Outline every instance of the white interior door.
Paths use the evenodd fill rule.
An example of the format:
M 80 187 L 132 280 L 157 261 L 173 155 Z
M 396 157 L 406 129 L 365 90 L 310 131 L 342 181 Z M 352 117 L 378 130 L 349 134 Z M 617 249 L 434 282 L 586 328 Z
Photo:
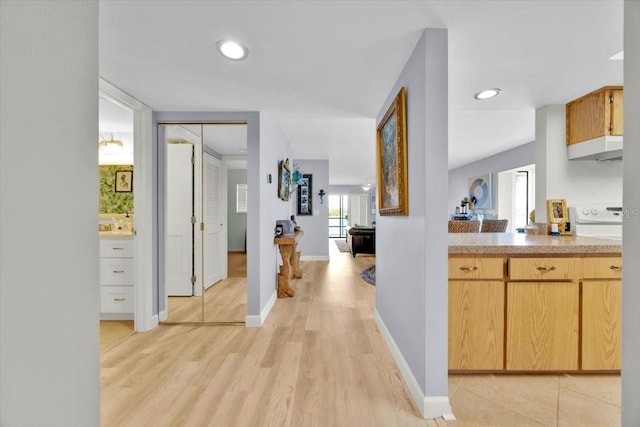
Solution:
M 193 296 L 192 278 L 193 274 L 193 226 L 192 222 L 193 210 L 193 144 L 167 144 L 166 197 L 166 220 L 167 228 L 165 266 L 165 284 L 167 296 Z
M 204 287 L 208 288 L 217 282 L 223 279 L 223 259 L 226 264 L 226 250 L 223 254 L 222 245 L 222 236 L 223 230 L 226 234 L 222 213 L 221 194 L 221 161 L 205 152 L 203 188 L 204 200 L 204 260 L 203 264 L 204 270 Z

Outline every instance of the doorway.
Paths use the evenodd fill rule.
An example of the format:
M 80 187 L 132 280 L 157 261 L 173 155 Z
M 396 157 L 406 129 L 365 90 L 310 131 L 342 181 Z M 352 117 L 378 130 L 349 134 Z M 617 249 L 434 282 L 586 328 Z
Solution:
M 346 228 L 348 224 L 349 195 L 343 194 L 339 194 L 337 195 L 329 195 L 329 219 L 328 230 L 330 238 L 346 238 Z
M 228 276 L 228 207 L 231 203 L 227 186 L 229 166 L 238 161 L 244 161 L 246 170 L 246 124 L 226 123 L 173 124 L 165 123 L 160 125 L 166 146 L 165 179 L 164 288 L 159 296 L 165 300 L 167 312 L 166 324 L 243 324 L 246 316 L 246 277 L 239 279 Z M 243 261 L 246 269 L 246 256 Z
M 134 323 L 135 307 L 135 254 L 133 250 L 134 244 L 134 193 L 132 188 L 134 163 L 134 111 L 102 93 L 99 98 L 98 161 L 98 187 L 99 199 L 98 218 L 100 278 L 100 352 L 102 353 L 125 337 L 133 334 L 135 327 Z

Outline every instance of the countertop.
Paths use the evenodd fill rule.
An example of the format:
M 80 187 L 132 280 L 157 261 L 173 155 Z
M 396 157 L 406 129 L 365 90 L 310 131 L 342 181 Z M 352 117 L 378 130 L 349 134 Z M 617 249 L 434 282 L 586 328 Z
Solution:
M 448 251 L 450 255 L 492 255 L 501 254 L 510 255 L 514 254 L 531 256 L 561 254 L 567 255 L 576 254 L 610 255 L 619 256 L 622 250 L 622 242 L 616 240 L 579 236 L 562 236 L 538 235 L 519 233 L 449 233 L 449 247 Z
M 99 231 L 99 237 L 102 239 L 132 239 L 133 237 L 133 231 Z

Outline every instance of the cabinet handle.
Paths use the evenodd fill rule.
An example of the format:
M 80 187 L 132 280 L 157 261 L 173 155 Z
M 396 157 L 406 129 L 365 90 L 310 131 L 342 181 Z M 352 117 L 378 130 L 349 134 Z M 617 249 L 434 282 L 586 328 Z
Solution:
M 621 267 L 619 266 L 614 265 L 610 265 L 609 268 L 612 270 L 621 270 Z
M 538 269 L 537 270 L 541 272 L 553 271 L 556 270 L 555 266 L 548 267 L 544 267 L 540 266 L 536 268 Z
M 117 274 L 122 273 L 126 272 L 124 271 L 126 270 L 113 270 L 112 272 Z
M 478 270 L 478 267 L 474 266 L 470 267 L 466 267 L 463 266 L 459 267 L 459 270 L 465 272 L 473 272 Z
M 127 300 L 124 298 L 113 298 L 113 301 L 116 302 L 121 302 Z

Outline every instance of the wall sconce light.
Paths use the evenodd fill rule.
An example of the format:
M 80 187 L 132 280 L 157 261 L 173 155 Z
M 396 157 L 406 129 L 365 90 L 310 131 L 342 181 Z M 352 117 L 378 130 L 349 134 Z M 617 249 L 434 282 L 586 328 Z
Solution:
M 320 198 L 321 202 L 322 205 L 323 203 L 323 198 L 326 193 L 324 193 L 326 192 L 322 189 L 321 188 L 318 194 Z

